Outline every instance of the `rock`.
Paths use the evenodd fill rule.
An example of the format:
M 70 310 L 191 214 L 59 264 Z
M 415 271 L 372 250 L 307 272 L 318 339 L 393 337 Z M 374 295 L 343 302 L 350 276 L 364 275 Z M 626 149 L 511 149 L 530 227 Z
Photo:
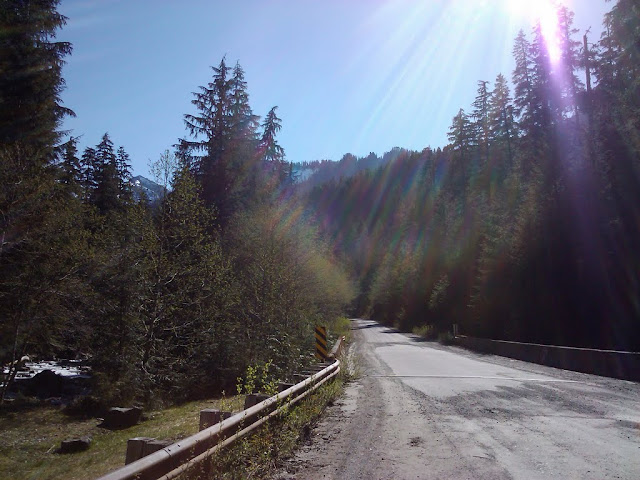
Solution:
M 65 454 L 70 453 L 74 453 L 87 450 L 90 446 L 92 438 L 88 436 L 84 436 L 84 437 L 65 440 L 61 442 L 61 446 L 57 453 Z
M 44 399 L 52 397 L 60 397 L 62 394 L 65 381 L 63 377 L 56 374 L 50 370 L 44 370 L 29 379 L 26 391 L 27 396 L 35 396 L 41 399 Z
M 119 407 L 113 407 L 108 410 L 100 426 L 110 429 L 122 429 L 130 427 L 138 423 L 142 415 L 142 409 L 138 407 L 125 408 Z

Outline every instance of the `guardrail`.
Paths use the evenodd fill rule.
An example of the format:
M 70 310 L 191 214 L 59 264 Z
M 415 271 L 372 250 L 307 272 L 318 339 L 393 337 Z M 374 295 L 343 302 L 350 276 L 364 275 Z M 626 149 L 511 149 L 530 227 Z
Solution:
M 328 355 L 329 360 L 330 359 L 339 358 L 344 354 L 346 341 L 345 336 L 341 336 L 343 337 L 338 337 L 338 338 L 331 351 Z
M 640 353 L 636 352 L 615 351 L 528 343 L 470 337 L 459 335 L 454 338 L 454 344 L 480 352 L 503 356 L 563 369 L 633 381 L 640 381 Z
M 333 363 L 293 386 L 263 401 L 197 433 L 103 476 L 97 480 L 170 480 L 191 469 L 222 448 L 255 429 L 284 409 L 296 403 L 334 377 L 340 372 L 340 361 L 336 359 Z

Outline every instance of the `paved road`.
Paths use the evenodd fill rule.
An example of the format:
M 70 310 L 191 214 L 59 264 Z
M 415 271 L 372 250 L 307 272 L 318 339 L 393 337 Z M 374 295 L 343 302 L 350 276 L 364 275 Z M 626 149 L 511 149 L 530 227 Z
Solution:
M 640 384 L 550 368 L 495 356 L 475 354 L 458 348 L 423 342 L 411 335 L 401 334 L 370 321 L 358 320 L 354 322 L 354 355 L 359 378 L 348 386 L 344 397 L 328 411 L 327 417 L 314 429 L 308 444 L 274 477 L 280 479 L 569 479 L 640 479 Z

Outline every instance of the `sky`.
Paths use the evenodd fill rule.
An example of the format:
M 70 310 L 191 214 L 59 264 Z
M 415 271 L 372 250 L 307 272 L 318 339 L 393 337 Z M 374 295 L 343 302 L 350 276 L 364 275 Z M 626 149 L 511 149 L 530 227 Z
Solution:
M 78 115 L 65 121 L 63 127 L 80 138 L 79 149 L 96 145 L 107 131 L 116 146 L 122 145 L 131 156 L 134 175 L 148 175 L 148 164 L 187 134 L 182 116 L 197 113 L 191 104 L 193 93 L 212 79 L 212 68 L 225 56 L 229 64 L 240 63 L 244 69 L 253 112 L 263 118 L 273 105 L 283 123 L 278 138 L 288 161 L 299 162 L 324 159 L 339 160 L 346 152 L 365 157 L 370 151 L 381 155 L 395 146 L 416 150 L 445 146 L 451 120 L 461 107 L 470 111 L 479 79 L 493 81 L 500 72 L 510 79 L 514 64 L 511 53 L 514 38 L 521 28 L 529 35 L 534 19 L 549 0 L 87 0 L 62 0 L 58 9 L 69 20 L 56 39 L 73 43 L 73 52 L 62 72 L 67 84 L 61 100 Z M 613 6 L 603 0 L 563 0 L 575 14 L 574 24 L 580 31 L 577 41 L 590 26 L 590 42 L 599 39 L 603 15 Z

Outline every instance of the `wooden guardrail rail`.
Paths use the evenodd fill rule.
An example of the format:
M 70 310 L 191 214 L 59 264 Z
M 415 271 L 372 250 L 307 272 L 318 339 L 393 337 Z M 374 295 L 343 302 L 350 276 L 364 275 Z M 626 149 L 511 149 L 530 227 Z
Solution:
M 187 438 L 177 442 L 101 477 L 97 480 L 170 480 L 192 468 L 220 449 L 253 430 L 284 409 L 294 404 L 337 375 L 340 370 L 340 361 L 336 359 L 330 364 L 302 381 L 267 399 Z

